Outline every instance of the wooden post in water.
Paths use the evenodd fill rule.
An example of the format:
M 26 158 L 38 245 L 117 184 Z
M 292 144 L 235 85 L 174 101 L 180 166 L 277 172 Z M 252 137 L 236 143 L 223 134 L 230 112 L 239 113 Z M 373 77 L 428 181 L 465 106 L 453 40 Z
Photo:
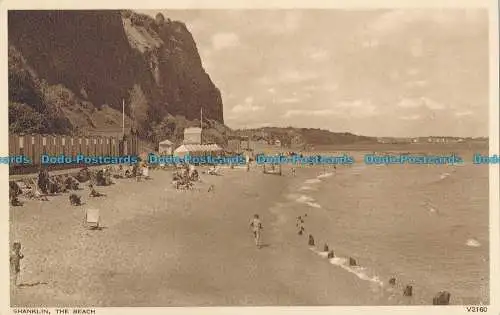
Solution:
M 445 291 L 441 291 L 435 295 L 433 299 L 433 305 L 449 305 L 451 295 L 449 292 Z
M 404 290 L 403 294 L 404 296 L 411 297 L 413 294 L 413 287 L 411 285 L 407 285 Z
M 312 235 L 309 235 L 308 245 L 310 246 L 314 246 L 315 244 L 315 243 L 314 239 Z
M 349 266 L 357 266 L 357 262 L 354 258 L 350 257 L 349 258 Z

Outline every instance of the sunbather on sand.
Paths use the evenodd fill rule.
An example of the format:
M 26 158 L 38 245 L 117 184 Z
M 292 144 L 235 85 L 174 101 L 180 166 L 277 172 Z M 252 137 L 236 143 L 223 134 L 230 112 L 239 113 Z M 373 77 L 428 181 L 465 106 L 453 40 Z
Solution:
M 48 201 L 48 199 L 45 194 L 41 192 L 37 184 L 34 179 L 32 181 L 30 193 L 29 191 L 28 195 L 29 197 L 34 199 L 44 201 Z
M 99 197 L 104 196 L 106 195 L 98 192 L 94 189 L 92 184 L 89 184 L 90 194 L 89 192 L 89 197 Z

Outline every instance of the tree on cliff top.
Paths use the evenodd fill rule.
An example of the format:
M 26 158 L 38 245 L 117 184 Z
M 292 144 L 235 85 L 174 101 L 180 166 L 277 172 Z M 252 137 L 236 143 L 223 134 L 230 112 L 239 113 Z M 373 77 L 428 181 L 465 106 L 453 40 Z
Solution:
M 165 22 L 165 18 L 163 14 L 161 13 L 157 13 L 155 19 L 158 26 L 163 26 L 163 25 Z

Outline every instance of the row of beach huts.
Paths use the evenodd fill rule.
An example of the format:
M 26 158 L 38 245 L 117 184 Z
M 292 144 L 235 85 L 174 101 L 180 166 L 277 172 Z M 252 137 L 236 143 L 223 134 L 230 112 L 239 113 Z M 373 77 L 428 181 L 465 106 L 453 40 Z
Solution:
M 103 136 L 75 136 L 44 134 L 9 134 L 9 157 L 23 156 L 30 160 L 30 164 L 24 165 L 16 164 L 10 165 L 10 174 L 16 174 L 31 172 L 37 169 L 41 164 L 41 159 L 42 155 L 47 155 L 56 156 L 60 155 L 75 156 L 79 154 L 90 156 L 114 156 L 137 155 L 140 153 L 138 136 L 134 132 L 123 137 Z M 67 167 L 76 167 L 72 165 L 64 165 Z

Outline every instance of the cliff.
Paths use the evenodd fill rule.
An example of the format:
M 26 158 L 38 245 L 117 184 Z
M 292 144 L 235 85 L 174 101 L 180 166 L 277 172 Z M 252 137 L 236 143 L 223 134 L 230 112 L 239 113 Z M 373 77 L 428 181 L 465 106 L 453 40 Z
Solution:
M 340 133 L 322 129 L 314 128 L 300 128 L 288 127 L 284 128 L 276 127 L 265 127 L 256 129 L 236 130 L 233 132 L 238 136 L 248 137 L 254 140 L 263 140 L 271 143 L 278 139 L 285 147 L 292 147 L 295 145 L 313 145 L 318 146 L 335 144 L 336 145 L 340 145 L 365 143 L 377 143 L 377 138 L 352 134 L 353 133 Z
M 9 124 L 10 132 L 44 132 L 73 134 L 88 130 L 120 128 L 121 122 L 122 98 L 126 105 L 127 124 L 135 127 L 143 137 L 159 136 L 158 126 L 166 125 L 177 117 L 182 117 L 189 121 L 199 118 L 202 105 L 204 118 L 211 124 L 223 124 L 223 111 L 221 94 L 203 68 L 194 39 L 184 23 L 164 18 L 160 13 L 156 19 L 130 11 L 102 11 L 9 11 L 8 19 L 9 53 Z

